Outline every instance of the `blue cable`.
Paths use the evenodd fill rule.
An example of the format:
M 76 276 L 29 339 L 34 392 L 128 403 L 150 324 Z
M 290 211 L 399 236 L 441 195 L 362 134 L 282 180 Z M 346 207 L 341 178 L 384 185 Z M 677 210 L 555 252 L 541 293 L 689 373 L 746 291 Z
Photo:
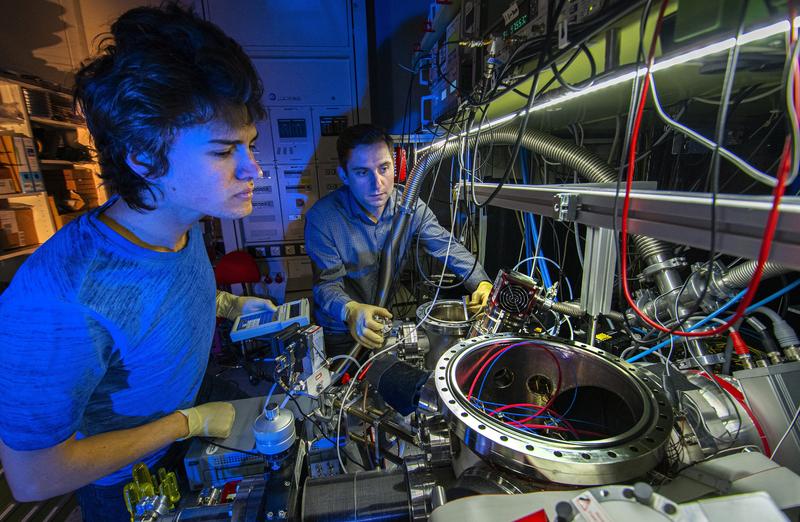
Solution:
M 686 330 L 687 331 L 692 331 L 702 326 L 715 318 L 724 312 L 745 295 L 747 289 L 743 289 L 729 301 L 708 316 Z M 753 313 L 756 309 L 780 297 L 800 285 L 800 279 L 798 279 L 788 285 L 780 290 L 756 303 L 752 304 L 745 310 L 745 314 Z M 667 339 L 646 350 L 627 359 L 626 362 L 632 363 L 644 357 L 669 344 L 671 339 Z
M 539 236 L 535 220 L 530 213 L 525 213 L 525 220 L 527 224 L 526 230 L 530 230 L 534 247 L 539 243 Z M 537 261 L 542 278 L 543 283 L 547 289 L 552 286 L 552 280 L 547 266 L 544 259 L 538 259 Z M 528 178 L 527 161 L 528 155 L 527 151 L 521 151 L 521 168 L 523 183 L 528 184 Z M 534 250 L 526 249 L 527 257 L 533 257 Z M 538 255 L 542 255 L 540 250 Z M 527 245 L 527 237 L 526 239 L 526 247 Z

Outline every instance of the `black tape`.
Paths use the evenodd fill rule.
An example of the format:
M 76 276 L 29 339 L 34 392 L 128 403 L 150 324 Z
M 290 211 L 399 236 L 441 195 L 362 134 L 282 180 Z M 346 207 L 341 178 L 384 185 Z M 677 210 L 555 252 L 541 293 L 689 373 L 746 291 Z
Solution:
M 430 372 L 421 370 L 397 359 L 393 356 L 384 356 L 375 360 L 366 375 L 367 381 L 374 386 L 385 402 L 403 416 L 408 415 L 417 409 L 420 398 L 422 388 L 428 379 Z

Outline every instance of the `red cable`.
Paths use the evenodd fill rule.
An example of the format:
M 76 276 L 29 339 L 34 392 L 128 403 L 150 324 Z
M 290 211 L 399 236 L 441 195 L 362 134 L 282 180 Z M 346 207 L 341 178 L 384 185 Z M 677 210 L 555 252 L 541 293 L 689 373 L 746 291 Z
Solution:
M 749 284 L 745 295 L 732 318 L 724 324 L 708 330 L 692 332 L 671 330 L 651 319 L 637 306 L 630 293 L 627 275 L 628 218 L 630 206 L 630 194 L 635 170 L 636 148 L 643 113 L 650 85 L 650 73 L 653 63 L 657 41 L 662 25 L 665 9 L 669 0 L 663 0 L 654 32 L 647 63 L 647 70 L 635 118 L 628 156 L 628 166 L 625 196 L 623 207 L 621 229 L 621 277 L 623 293 L 629 306 L 647 324 L 660 331 L 683 337 L 705 337 L 717 335 L 727 330 L 741 318 L 752 301 L 758 288 L 765 264 L 768 260 L 779 213 L 779 205 L 785 189 L 785 180 L 792 165 L 790 148 L 791 140 L 788 136 L 784 147 L 773 196 L 773 203 L 768 218 L 759 254 L 757 267 Z M 794 88 L 798 89 L 797 74 L 795 74 Z M 796 107 L 799 99 L 794 99 Z

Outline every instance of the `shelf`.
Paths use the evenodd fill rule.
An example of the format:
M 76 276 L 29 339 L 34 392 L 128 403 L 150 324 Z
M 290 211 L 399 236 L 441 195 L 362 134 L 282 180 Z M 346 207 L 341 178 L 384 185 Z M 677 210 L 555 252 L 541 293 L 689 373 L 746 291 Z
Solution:
M 40 245 L 39 244 L 35 245 L 29 246 L 13 249 L 7 250 L 0 250 L 0 261 L 4 261 L 16 257 L 24 255 L 28 255 L 34 252 Z
M 31 123 L 55 127 L 74 129 L 85 127 L 86 126 L 78 123 L 66 122 L 45 118 L 30 116 Z
M 40 165 L 44 167 L 48 166 L 55 167 L 62 166 L 67 167 L 71 167 L 75 164 L 69 161 L 63 160 L 41 159 L 39 161 Z
M 6 199 L 20 197 L 30 196 L 34 196 L 40 194 L 45 194 L 47 191 L 37 191 L 33 192 L 19 192 L 8 194 L 0 194 L 0 199 Z

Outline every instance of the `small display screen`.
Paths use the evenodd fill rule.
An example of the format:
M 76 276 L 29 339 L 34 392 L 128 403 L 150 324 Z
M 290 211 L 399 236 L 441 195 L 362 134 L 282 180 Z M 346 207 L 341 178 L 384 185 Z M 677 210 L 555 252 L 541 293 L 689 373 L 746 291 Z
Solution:
M 297 302 L 292 304 L 290 308 L 289 315 L 290 318 L 299 316 L 301 312 L 301 303 Z
M 300 118 L 300 119 L 277 119 L 279 137 L 283 139 L 302 138 L 307 138 L 307 128 L 305 119 Z
M 348 125 L 348 121 L 346 116 L 320 116 L 320 131 L 322 136 L 338 136 Z

